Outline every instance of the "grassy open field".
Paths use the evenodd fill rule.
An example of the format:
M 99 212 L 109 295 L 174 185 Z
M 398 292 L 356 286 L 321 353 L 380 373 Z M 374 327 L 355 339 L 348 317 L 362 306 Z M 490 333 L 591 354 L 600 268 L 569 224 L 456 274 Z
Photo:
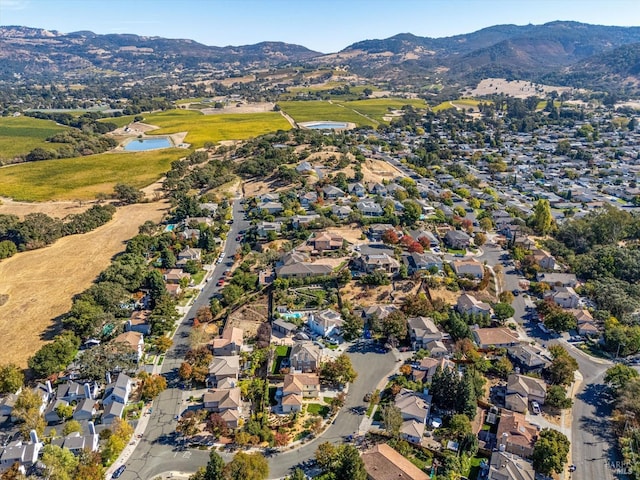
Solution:
M 136 115 L 125 115 L 118 117 L 108 117 L 97 121 L 116 124 L 119 128 L 123 127 L 127 125 L 133 121 Z
M 139 188 L 151 184 L 170 168 L 171 162 L 189 153 L 182 149 L 167 149 L 135 153 L 107 153 L 82 157 L 25 163 L 0 168 L 0 196 L 10 197 L 16 200 L 35 201 L 60 200 L 76 200 L 94 199 L 98 193 L 112 193 L 115 183 L 126 183 Z
M 324 101 L 286 101 L 278 103 L 282 110 L 293 118 L 297 122 L 303 122 L 325 120 L 347 122 L 354 123 L 361 126 L 363 125 L 376 126 L 376 122 L 368 119 L 351 109 L 337 104 Z
M 468 98 L 459 99 L 445 102 L 444 102 L 432 108 L 433 111 L 440 111 L 449 109 L 454 108 L 463 109 L 461 108 L 467 109 L 472 108 L 476 110 L 480 102 L 479 100 Z
M 24 116 L 18 117 L 0 117 L 0 159 L 12 159 L 17 156 L 22 154 L 26 154 L 35 148 L 40 147 L 51 148 L 51 145 L 44 141 L 46 138 L 64 130 L 68 128 L 63 126 L 57 125 L 54 121 L 38 119 Z
M 24 368 L 28 358 L 36 352 L 48 337 L 42 334 L 58 327 L 53 319 L 69 311 L 73 296 L 83 291 L 90 286 L 100 272 L 110 264 L 112 256 L 124 250 L 126 241 L 138 233 L 138 227 L 147 220 L 160 221 L 168 208 L 169 204 L 157 202 L 120 207 L 109 223 L 89 233 L 64 237 L 49 247 L 22 253 L 0 262 L 0 294 L 9 294 L 9 301 L 0 307 L 0 341 L 3 347 L 0 352 L 0 365 L 12 362 Z
M 390 110 L 398 110 L 406 105 L 410 105 L 417 109 L 428 107 L 423 100 L 419 99 L 389 98 L 376 98 L 346 102 L 336 102 L 345 107 L 352 109 L 376 120 L 381 123 L 384 122 L 383 117 L 387 115 Z
M 146 134 L 159 135 L 164 135 L 187 131 L 185 142 L 190 143 L 195 148 L 203 147 L 206 142 L 214 143 L 225 140 L 243 140 L 279 130 L 288 130 L 292 127 L 279 113 L 275 112 L 244 114 L 237 114 L 205 115 L 198 111 L 188 110 L 170 110 L 168 111 L 144 115 L 144 123 L 158 126 L 160 129 L 148 132 Z

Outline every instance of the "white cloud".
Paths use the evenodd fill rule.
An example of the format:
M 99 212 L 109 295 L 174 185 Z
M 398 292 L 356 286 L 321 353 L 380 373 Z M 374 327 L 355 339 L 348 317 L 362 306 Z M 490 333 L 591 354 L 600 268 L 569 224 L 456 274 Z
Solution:
M 3 10 L 23 10 L 29 7 L 30 0 L 0 0 L 0 15 Z

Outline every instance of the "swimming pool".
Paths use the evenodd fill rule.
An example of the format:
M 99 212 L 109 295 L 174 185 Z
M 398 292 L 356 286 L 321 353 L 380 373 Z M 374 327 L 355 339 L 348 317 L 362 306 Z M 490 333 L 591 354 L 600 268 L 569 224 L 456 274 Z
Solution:
M 304 315 L 299 312 L 295 312 L 291 313 L 282 313 L 281 316 L 282 317 L 286 319 L 292 319 L 290 318 L 297 319 L 301 319 L 303 316 Z
M 168 148 L 173 146 L 171 140 L 167 137 L 160 137 L 156 138 L 152 138 L 134 139 L 127 143 L 124 147 L 124 151 L 137 152 L 158 149 Z

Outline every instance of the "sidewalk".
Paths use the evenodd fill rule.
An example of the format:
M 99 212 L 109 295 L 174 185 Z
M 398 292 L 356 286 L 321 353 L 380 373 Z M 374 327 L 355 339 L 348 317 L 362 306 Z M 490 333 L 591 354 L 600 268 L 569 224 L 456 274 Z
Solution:
M 134 451 L 143 436 L 149 421 L 150 413 L 148 404 L 143 407 L 140 419 L 138 421 L 132 437 L 127 445 L 116 460 L 105 472 L 105 478 L 110 479 L 114 471 L 121 465 L 125 464 Z

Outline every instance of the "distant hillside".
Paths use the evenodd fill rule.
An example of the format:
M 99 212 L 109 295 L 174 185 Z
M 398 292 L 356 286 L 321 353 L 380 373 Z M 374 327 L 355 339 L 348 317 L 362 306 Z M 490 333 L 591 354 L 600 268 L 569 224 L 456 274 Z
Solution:
M 245 46 L 210 47 L 191 40 L 140 36 L 129 34 L 118 34 L 100 35 L 87 31 L 64 34 L 54 31 L 14 26 L 0 27 L 0 81 L 24 77 L 39 79 L 83 79 L 101 76 L 118 76 L 140 78 L 146 76 L 182 72 L 196 73 L 200 71 L 227 70 L 268 67 L 288 62 L 300 63 L 320 54 L 301 46 L 277 42 L 267 42 Z

